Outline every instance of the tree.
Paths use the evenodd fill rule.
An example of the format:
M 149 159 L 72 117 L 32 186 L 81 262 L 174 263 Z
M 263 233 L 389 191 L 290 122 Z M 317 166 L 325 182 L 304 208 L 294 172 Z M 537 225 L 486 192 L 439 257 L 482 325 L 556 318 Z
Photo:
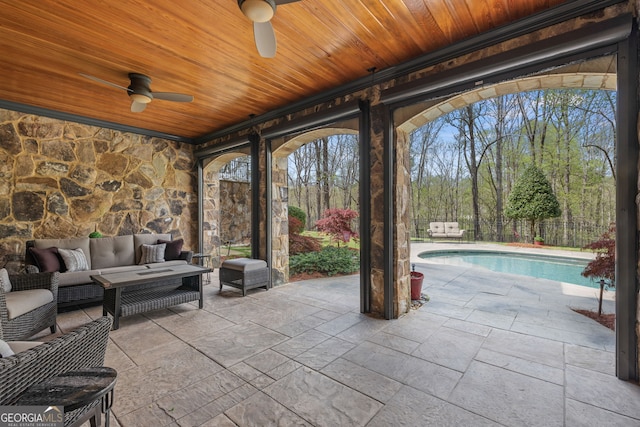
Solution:
M 589 262 L 580 275 L 590 278 L 600 278 L 600 291 L 598 315 L 602 315 L 602 304 L 603 290 L 605 286 L 605 281 L 608 281 L 608 286 L 612 288 L 615 287 L 615 235 L 616 227 L 614 222 L 610 227 L 598 240 L 587 245 L 583 248 L 592 250 L 597 253 L 595 259 Z
M 353 237 L 358 238 L 358 233 L 352 229 L 352 220 L 358 217 L 358 213 L 350 209 L 326 209 L 322 219 L 316 222 L 316 226 L 318 230 L 326 233 L 332 236 L 333 239 L 339 243 L 340 241 L 347 242 Z
M 532 163 L 524 172 L 516 182 L 514 188 L 509 196 L 505 210 L 505 216 L 516 219 L 525 219 L 529 221 L 532 242 L 536 235 L 535 230 L 536 222 L 549 218 L 557 217 L 561 215 L 561 211 L 559 203 L 555 195 L 549 182 L 542 171 Z

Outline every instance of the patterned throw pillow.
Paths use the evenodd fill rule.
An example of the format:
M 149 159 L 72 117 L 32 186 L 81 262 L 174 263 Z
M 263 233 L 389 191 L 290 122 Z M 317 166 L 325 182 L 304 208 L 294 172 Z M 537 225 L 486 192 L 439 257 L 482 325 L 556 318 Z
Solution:
M 65 249 L 59 248 L 58 252 L 61 257 L 62 258 L 68 272 L 83 271 L 88 271 L 88 263 L 85 256 L 83 251 L 79 248 L 75 249 Z
M 165 256 L 166 244 L 158 244 L 154 245 L 144 244 L 141 247 L 142 256 L 139 263 L 140 265 L 144 264 L 165 262 Z
M 12 286 L 9 277 L 8 271 L 4 268 L 3 268 L 1 269 L 0 270 L 0 284 L 2 287 L 5 293 L 10 292 L 12 288 Z
M 180 258 L 181 253 L 184 242 L 182 238 L 170 241 L 159 239 L 156 244 L 166 244 L 165 256 L 165 260 L 169 261 L 170 260 L 175 260 Z

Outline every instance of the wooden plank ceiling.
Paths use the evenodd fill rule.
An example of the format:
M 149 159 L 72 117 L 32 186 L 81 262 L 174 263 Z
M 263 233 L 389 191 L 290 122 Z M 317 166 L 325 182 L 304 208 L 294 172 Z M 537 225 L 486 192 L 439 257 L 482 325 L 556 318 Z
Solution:
M 250 114 L 259 115 L 364 77 L 371 66 L 381 70 L 565 2 L 561 0 L 307 0 L 278 6 L 272 22 L 278 42 L 276 57 L 269 59 L 260 57 L 254 45 L 252 23 L 241 13 L 236 0 L 116 0 L 0 0 L 0 100 L 27 105 L 164 133 L 190 139 L 246 121 Z M 132 113 L 126 91 L 93 81 L 79 75 L 85 73 L 125 87 L 129 85 L 128 72 L 142 73 L 151 77 L 153 91 L 186 93 L 196 97 L 190 104 L 154 99 L 142 113 Z

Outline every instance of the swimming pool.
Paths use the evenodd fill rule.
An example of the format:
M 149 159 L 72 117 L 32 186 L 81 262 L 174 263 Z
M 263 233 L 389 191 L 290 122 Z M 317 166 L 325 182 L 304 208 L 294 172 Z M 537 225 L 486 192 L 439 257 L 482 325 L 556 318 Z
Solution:
M 437 260 L 437 263 L 466 266 L 477 265 L 497 272 L 523 275 L 563 282 L 594 288 L 599 288 L 599 284 L 589 278 L 584 278 L 581 273 L 589 261 L 584 259 L 527 254 L 493 251 L 450 250 L 426 252 L 419 254 L 419 258 Z

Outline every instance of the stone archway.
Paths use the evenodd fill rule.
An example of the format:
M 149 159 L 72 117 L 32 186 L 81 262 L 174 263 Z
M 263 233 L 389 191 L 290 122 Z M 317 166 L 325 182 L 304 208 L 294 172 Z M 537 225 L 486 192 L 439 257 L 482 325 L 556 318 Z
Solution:
M 342 134 L 358 134 L 357 121 L 343 123 L 339 126 L 334 126 L 313 130 L 299 134 L 293 137 L 285 137 L 272 142 L 273 151 L 272 156 L 272 218 L 273 224 L 272 261 L 274 269 L 273 280 L 274 285 L 282 284 L 289 281 L 289 246 L 288 223 L 288 156 L 304 145 L 319 138 Z
M 608 56 L 580 64 L 563 67 L 553 72 L 545 73 L 487 86 L 482 86 L 477 89 L 457 94 L 447 98 L 413 105 L 402 109 L 396 113 L 396 123 L 398 131 L 407 134 L 429 122 L 439 117 L 471 104 L 503 95 L 535 90 L 572 88 L 577 89 L 602 90 L 617 90 L 616 62 L 615 57 Z
M 223 166 L 236 158 L 246 156 L 246 153 L 240 151 L 236 152 L 228 152 L 207 160 L 203 165 L 203 196 L 202 203 L 203 225 L 203 230 L 202 253 L 211 255 L 212 267 L 219 267 L 221 263 L 221 253 L 220 249 L 222 244 L 221 233 L 220 183 L 219 172 Z

